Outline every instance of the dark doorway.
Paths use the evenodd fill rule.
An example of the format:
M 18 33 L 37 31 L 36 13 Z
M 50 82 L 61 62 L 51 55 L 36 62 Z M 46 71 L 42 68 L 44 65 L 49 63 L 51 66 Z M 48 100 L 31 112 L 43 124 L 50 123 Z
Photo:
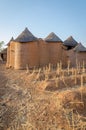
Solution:
M 4 57 L 2 53 L 1 56 L 2 60 L 4 60 Z

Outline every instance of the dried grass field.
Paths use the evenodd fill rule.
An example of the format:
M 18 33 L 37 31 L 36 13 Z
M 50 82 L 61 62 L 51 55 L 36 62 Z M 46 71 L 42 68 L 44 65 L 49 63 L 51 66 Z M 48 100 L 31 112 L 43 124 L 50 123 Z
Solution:
M 70 69 L 69 64 L 67 69 L 63 69 L 61 65 L 62 64 L 58 64 L 56 68 L 52 68 L 50 64 L 48 67 L 47 67 L 40 69 L 29 70 L 27 66 L 27 70 L 20 70 L 6 69 L 4 64 L 0 63 L 0 130 L 86 130 L 86 70 L 84 66 L 78 66 L 75 68 L 71 68 Z

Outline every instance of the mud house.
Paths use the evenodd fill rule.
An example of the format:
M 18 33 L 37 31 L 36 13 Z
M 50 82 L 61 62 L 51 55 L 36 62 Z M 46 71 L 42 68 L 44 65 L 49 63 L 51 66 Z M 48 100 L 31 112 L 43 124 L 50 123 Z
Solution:
M 69 50 L 75 47 L 76 45 L 77 47 L 78 42 L 71 36 L 67 38 L 64 42 L 64 44 L 67 48 L 67 50 Z
M 53 64 L 54 65 L 55 65 L 59 62 L 61 61 L 64 67 L 65 66 L 67 65 L 67 57 L 65 48 L 62 41 L 56 34 L 52 32 L 53 33 L 51 33 L 44 39 L 46 42 L 49 54 L 49 63 Z
M 26 27 L 25 29 L 15 40 L 11 39 L 8 45 L 8 56 L 7 65 L 8 67 L 12 67 L 16 69 L 25 69 L 27 65 L 30 68 L 42 66 L 49 64 L 48 59 L 48 55 L 47 48 L 45 42 L 41 39 L 36 38 Z
M 39 59 L 38 44 L 38 40 L 27 28 L 15 39 L 14 44 L 15 42 L 15 59 L 14 68 L 17 69 L 25 69 L 27 65 L 31 68 L 35 66 L 37 67 L 39 64 Z
M 86 58 L 86 49 L 80 42 L 76 47 L 68 51 L 68 55 L 72 68 L 74 66 L 75 68 L 78 63 L 78 65 L 81 64 L 82 66 L 84 60 L 85 65 L 86 67 L 86 62 L 85 64 Z
M 8 45 L 7 58 L 7 67 L 12 67 L 16 69 L 26 69 L 26 65 L 27 66 L 30 68 L 36 67 L 40 67 L 45 66 L 50 64 L 48 63 L 54 64 L 52 65 L 56 65 L 58 61 L 59 62 L 62 61 L 64 66 L 65 64 L 66 66 L 67 57 L 66 50 L 64 48 L 63 42 L 61 40 L 58 36 L 55 35 L 57 34 L 51 33 L 48 37 L 47 36 L 44 40 L 40 38 L 35 37 L 26 27 L 25 29 L 15 40 L 11 39 Z
M 74 50 L 76 54 L 76 59 L 78 64 L 81 63 L 79 64 L 83 64 L 83 60 L 85 64 L 86 65 L 85 61 L 86 63 L 86 49 L 80 42 L 74 49 Z

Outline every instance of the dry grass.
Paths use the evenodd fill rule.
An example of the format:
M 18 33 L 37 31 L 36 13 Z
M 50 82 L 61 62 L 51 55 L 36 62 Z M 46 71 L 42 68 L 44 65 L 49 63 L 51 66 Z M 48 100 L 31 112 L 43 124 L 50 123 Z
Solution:
M 68 64 L 68 68 L 66 69 L 62 69 L 62 64 L 60 63 L 62 62 L 58 63 L 56 68 L 54 68 L 49 63 L 49 67 L 47 66 L 43 68 L 39 69 L 34 68 L 34 70 L 29 70 L 28 65 L 26 71 L 20 70 L 22 71 L 16 70 L 6 70 L 4 66 L 0 63 L 0 130 L 86 130 L 86 71 L 83 62 L 83 67 L 70 68 L 69 61 Z

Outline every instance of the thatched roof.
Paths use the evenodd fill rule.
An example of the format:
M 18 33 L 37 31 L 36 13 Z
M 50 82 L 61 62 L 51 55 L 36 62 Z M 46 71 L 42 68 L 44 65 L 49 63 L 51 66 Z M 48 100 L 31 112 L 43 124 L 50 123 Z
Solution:
M 7 46 L 9 46 L 11 41 L 15 40 L 14 39 L 13 36 L 7 44 Z
M 86 48 L 80 43 L 74 48 L 74 51 L 79 52 L 86 52 Z
M 67 46 L 75 47 L 78 43 L 71 35 L 70 37 L 69 37 L 64 41 L 64 45 Z
M 14 40 L 17 42 L 23 42 L 21 43 L 27 42 L 34 41 L 38 39 L 27 29 L 29 28 L 25 28 L 25 30 Z
M 53 32 L 51 32 L 44 40 L 47 42 L 62 42 L 62 40 Z

